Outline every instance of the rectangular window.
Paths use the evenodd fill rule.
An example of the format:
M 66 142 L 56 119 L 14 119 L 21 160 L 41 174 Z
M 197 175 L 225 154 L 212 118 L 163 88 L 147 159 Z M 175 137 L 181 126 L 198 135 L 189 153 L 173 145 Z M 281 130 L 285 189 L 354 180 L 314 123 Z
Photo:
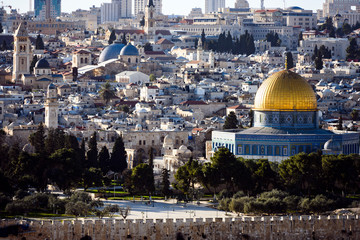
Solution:
M 242 145 L 238 145 L 238 155 L 241 155 L 243 153 L 243 149 Z

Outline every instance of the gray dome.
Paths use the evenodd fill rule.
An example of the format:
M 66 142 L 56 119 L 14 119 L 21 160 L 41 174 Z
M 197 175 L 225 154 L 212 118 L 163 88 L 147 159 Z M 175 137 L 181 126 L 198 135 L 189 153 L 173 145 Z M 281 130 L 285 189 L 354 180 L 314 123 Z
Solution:
M 131 44 L 130 43 L 127 45 L 121 50 L 120 55 L 125 56 L 139 56 L 139 52 L 137 48 Z
M 292 6 L 287 9 L 289 10 L 303 10 L 303 8 L 296 6 Z
M 45 58 L 43 58 L 38 61 L 37 62 L 35 65 L 35 68 L 44 69 L 49 69 L 50 67 L 50 66 L 48 62 Z
M 118 56 L 125 45 L 119 42 L 114 42 L 114 43 L 106 47 L 101 53 L 99 59 L 99 63 L 112 59 L 117 59 L 118 57 Z
M 342 149 L 341 143 L 340 142 L 336 140 L 331 139 L 329 140 L 325 143 L 324 148 L 326 150 L 337 151 L 341 151 Z

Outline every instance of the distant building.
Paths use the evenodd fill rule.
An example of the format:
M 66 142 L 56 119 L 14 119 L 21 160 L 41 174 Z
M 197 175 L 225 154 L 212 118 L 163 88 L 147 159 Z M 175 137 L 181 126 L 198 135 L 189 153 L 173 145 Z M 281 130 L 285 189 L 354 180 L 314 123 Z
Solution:
M 304 54 L 306 53 L 311 55 L 312 57 L 315 46 L 319 48 L 323 45 L 330 50 L 331 50 L 332 58 L 340 60 L 341 59 L 345 59 L 346 57 L 346 50 L 349 45 L 349 40 L 346 38 L 318 38 L 312 37 L 314 38 L 309 38 L 305 40 L 300 41 L 300 45 L 298 48 L 299 53 L 303 53 Z
M 355 10 L 359 11 L 360 9 L 360 2 L 357 0 L 345 0 L 347 1 L 341 0 L 326 0 L 324 4 L 323 2 L 323 6 L 322 17 L 331 17 L 336 15 L 337 13 L 342 14 L 346 12 L 350 12 L 351 10 Z
M 131 16 L 132 7 L 131 4 L 131 0 L 112 0 L 112 2 L 110 3 L 102 3 L 101 8 L 101 21 L 102 23 L 109 22 L 117 22 L 119 19 L 124 18 L 130 18 Z
M 149 1 L 150 0 L 134 0 L 134 15 L 136 16 L 140 13 L 145 13 L 145 7 L 148 5 Z M 155 7 L 155 11 L 157 14 L 161 14 L 162 12 L 162 0 L 153 0 L 153 3 Z
M 205 13 L 217 12 L 219 8 L 225 8 L 225 0 L 205 0 Z
M 35 17 L 43 20 L 46 19 L 59 17 L 61 14 L 61 0 L 35 0 L 34 3 Z
M 247 0 L 236 0 L 235 4 L 235 8 L 239 8 L 243 9 L 245 8 L 249 8 L 249 4 Z

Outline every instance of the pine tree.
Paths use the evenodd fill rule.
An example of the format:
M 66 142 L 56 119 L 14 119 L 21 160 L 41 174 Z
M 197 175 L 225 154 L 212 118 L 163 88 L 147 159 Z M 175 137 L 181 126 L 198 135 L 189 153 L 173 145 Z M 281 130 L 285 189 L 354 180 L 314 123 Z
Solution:
M 300 46 L 300 41 L 304 40 L 303 39 L 303 33 L 301 32 L 299 33 L 298 42 L 298 46 Z
M 320 54 L 319 56 L 315 58 L 315 67 L 317 70 L 321 70 L 323 67 L 323 62 L 322 57 Z
M 285 62 L 286 66 L 286 69 L 290 69 L 294 67 L 293 58 L 293 56 L 291 52 L 289 51 L 290 52 L 286 52 L 286 64 Z
M 169 178 L 170 178 L 169 174 L 169 170 L 168 170 L 165 168 L 163 168 L 162 171 L 162 194 L 165 196 L 169 196 L 171 192 L 170 189 L 170 182 Z
M 358 46 L 355 38 L 351 38 L 350 43 L 347 49 L 346 48 L 347 55 L 346 59 L 348 60 L 352 60 L 357 59 L 358 52 L 359 50 L 358 51 Z
M 102 171 L 103 174 L 105 174 L 109 171 L 110 167 L 110 157 L 109 152 L 106 146 L 103 146 L 100 152 L 99 153 L 98 160 L 99 166 Z
M 236 129 L 238 126 L 238 121 L 236 116 L 234 112 L 230 112 L 228 116 L 226 117 L 225 122 L 223 128 L 226 129 Z
M 3 42 L 1 46 L 1 50 L 6 51 L 8 48 L 6 40 L 3 40 Z
M 34 55 L 32 61 L 30 65 L 30 72 L 33 73 L 34 68 L 38 60 L 38 59 L 37 55 Z
M 127 154 L 125 150 L 124 143 L 122 137 L 118 137 L 115 142 L 111 156 L 110 161 L 110 170 L 114 171 L 115 172 L 123 172 L 127 167 Z
M 42 50 L 45 49 L 43 40 L 42 39 L 40 35 L 41 34 L 38 34 L 36 40 L 36 44 L 35 48 L 38 50 Z
M 230 31 L 229 31 L 226 37 L 225 42 L 225 51 L 227 52 L 231 52 L 233 47 L 233 43 L 232 38 Z
M 127 41 L 126 36 L 124 33 L 122 37 L 122 43 L 121 41 L 122 44 L 127 45 Z
M 114 31 L 113 29 L 111 33 L 108 41 L 109 45 L 113 43 L 116 39 L 115 29 Z
M 91 136 L 89 141 L 88 142 L 88 147 L 89 149 L 87 153 L 87 160 L 88 166 L 89 168 L 94 167 L 96 168 L 98 165 L 97 160 L 98 156 L 97 141 L 97 135 L 95 131 L 92 136 Z
M 207 50 L 206 43 L 206 37 L 204 29 L 203 28 L 201 35 L 201 40 L 203 45 L 203 49 L 206 50 Z
M 315 60 L 318 54 L 318 48 L 316 44 L 315 46 L 312 58 L 312 60 Z

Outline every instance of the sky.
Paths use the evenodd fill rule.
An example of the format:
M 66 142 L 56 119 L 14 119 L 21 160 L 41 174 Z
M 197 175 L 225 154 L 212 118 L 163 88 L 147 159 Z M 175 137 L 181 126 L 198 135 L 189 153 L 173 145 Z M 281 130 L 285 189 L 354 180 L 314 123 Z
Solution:
M 169 15 L 173 14 L 178 15 L 188 15 L 192 8 L 197 7 L 201 7 L 204 13 L 205 0 L 163 0 L 163 13 Z M 80 8 L 81 9 L 89 9 L 91 5 L 100 6 L 104 2 L 111 2 L 111 0 L 62 0 L 62 12 L 70 12 Z M 305 9 L 309 9 L 314 10 L 322 8 L 322 3 L 325 1 L 317 0 L 286 0 L 286 7 L 293 6 L 297 6 L 301 7 Z M 14 8 L 19 9 L 21 13 L 29 11 L 29 2 L 35 0 L 2 0 L 4 6 L 10 5 Z M 265 0 L 265 7 L 268 8 L 284 7 L 284 0 Z M 248 0 L 251 8 L 260 8 L 260 0 Z M 226 7 L 234 7 L 235 0 L 226 0 Z M 10 10 L 7 7 L 6 10 Z

